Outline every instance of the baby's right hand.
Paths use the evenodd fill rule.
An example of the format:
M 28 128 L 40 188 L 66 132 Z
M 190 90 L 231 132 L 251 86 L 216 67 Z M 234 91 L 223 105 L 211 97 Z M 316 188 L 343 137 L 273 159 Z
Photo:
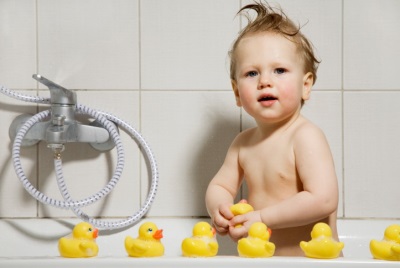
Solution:
M 231 211 L 230 208 L 232 204 L 223 204 L 218 207 L 218 209 L 213 214 L 211 218 L 213 226 L 214 226 L 218 234 L 223 235 L 227 234 L 229 230 L 230 225 L 230 221 L 234 216 Z

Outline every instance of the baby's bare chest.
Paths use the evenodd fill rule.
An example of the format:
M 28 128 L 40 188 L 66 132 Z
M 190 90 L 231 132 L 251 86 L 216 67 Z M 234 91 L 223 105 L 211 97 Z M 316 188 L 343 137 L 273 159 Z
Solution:
M 247 146 L 241 149 L 239 155 L 239 163 L 243 171 L 246 181 L 255 185 L 262 184 L 265 186 L 267 184 L 286 183 L 284 184 L 296 183 L 297 179 L 295 155 L 292 145 L 288 142 L 275 143 L 273 142 L 263 142 L 265 143 L 260 143 L 253 146 Z

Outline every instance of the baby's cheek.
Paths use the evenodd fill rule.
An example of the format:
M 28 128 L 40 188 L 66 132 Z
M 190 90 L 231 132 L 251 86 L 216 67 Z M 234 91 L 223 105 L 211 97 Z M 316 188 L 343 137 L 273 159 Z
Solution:
M 285 101 L 289 104 L 296 105 L 301 102 L 302 98 L 302 90 L 297 87 L 293 86 L 286 86 L 285 88 L 284 86 L 280 92 L 280 96 L 279 97 L 280 99 Z
M 253 99 L 254 102 L 254 98 L 253 94 L 252 94 L 246 90 L 244 90 L 240 92 L 240 99 L 242 103 L 242 105 L 249 105 Z

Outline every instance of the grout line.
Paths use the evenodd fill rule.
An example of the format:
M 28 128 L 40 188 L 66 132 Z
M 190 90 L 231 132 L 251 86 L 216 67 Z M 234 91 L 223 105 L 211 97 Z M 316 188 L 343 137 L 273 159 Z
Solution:
M 342 6 L 341 8 L 342 12 L 342 16 L 341 21 L 342 19 L 341 46 L 341 99 L 341 108 L 342 139 L 342 149 L 341 156 L 342 168 L 342 209 L 343 217 L 346 217 L 345 202 L 345 159 L 344 161 L 345 153 L 344 155 L 345 148 L 345 144 L 344 133 L 345 127 L 344 120 L 345 120 L 344 101 L 344 49 L 344 0 L 341 1 Z
M 36 14 L 35 18 L 36 28 L 36 41 L 35 39 L 36 47 L 36 73 L 38 73 L 39 67 L 39 35 L 38 31 L 39 23 L 39 15 L 38 0 L 36 0 L 35 3 L 35 10 Z M 39 179 L 40 171 L 39 173 L 40 165 L 40 158 L 39 151 L 40 149 L 39 144 L 36 144 L 36 160 L 37 158 L 36 164 L 37 162 L 36 171 L 36 188 L 39 189 L 39 185 L 40 183 Z M 36 200 L 36 217 L 39 218 L 40 201 Z M 39 93 L 39 82 L 36 81 L 36 94 L 38 97 Z M 36 104 L 36 111 L 38 114 L 39 110 L 39 104 Z
M 139 87 L 138 95 L 139 93 L 138 100 L 138 106 L 139 112 L 138 110 L 139 124 L 139 130 L 142 134 L 142 62 L 141 53 L 142 55 L 141 44 L 141 0 L 138 0 L 138 3 L 137 7 L 138 9 L 137 13 L 138 19 L 137 17 L 138 25 L 138 41 L 137 39 L 138 47 L 138 89 Z M 142 183 L 143 179 L 142 177 L 143 171 L 142 167 L 143 165 L 143 161 L 141 155 L 142 149 L 139 149 L 139 158 L 138 156 L 139 162 L 139 200 L 140 208 L 142 205 Z
M 239 132 L 242 132 L 243 130 L 243 109 L 244 108 L 240 107 L 239 114 Z M 243 178 L 239 191 L 240 197 L 239 199 L 243 199 L 244 197 L 244 180 Z M 239 16 L 239 28 L 238 33 L 242 27 L 242 16 Z M 243 0 L 239 0 L 238 2 L 239 4 L 238 11 L 243 5 Z M 229 70 L 230 70 L 230 65 L 229 68 L 228 66 Z M 230 62 L 230 58 L 229 61 L 227 62 Z
M 35 18 L 36 28 L 35 27 L 36 33 L 36 38 L 35 42 L 36 44 L 36 73 L 39 73 L 39 35 L 38 31 L 39 23 L 39 15 L 38 0 L 36 0 L 35 3 L 35 10 L 36 14 Z M 36 94 L 38 94 L 39 84 L 39 82 L 36 82 Z

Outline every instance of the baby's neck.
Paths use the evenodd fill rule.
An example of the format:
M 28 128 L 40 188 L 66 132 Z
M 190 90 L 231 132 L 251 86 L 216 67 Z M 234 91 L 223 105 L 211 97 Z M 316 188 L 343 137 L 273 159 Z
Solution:
M 295 125 L 299 122 L 303 120 L 305 118 L 300 114 L 296 114 L 298 115 L 288 118 L 290 119 L 279 121 L 280 122 L 269 123 L 256 121 L 258 128 L 259 133 L 264 137 L 266 137 L 284 132 L 285 132 Z

